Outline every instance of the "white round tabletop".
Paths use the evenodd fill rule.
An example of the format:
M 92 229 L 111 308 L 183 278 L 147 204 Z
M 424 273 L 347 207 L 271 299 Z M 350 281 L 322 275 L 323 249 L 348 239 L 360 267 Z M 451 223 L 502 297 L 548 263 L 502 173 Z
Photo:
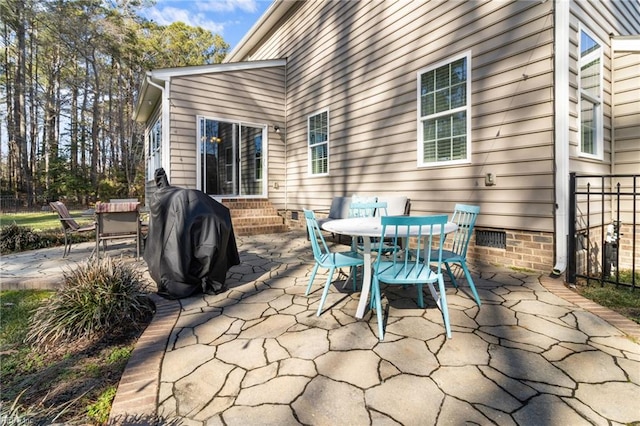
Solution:
M 366 218 L 352 218 L 331 220 L 323 224 L 322 228 L 327 231 L 344 235 L 359 236 L 367 236 L 372 237 L 381 236 L 382 228 L 381 217 L 368 217 Z M 447 222 L 445 226 L 444 232 L 449 233 L 457 230 L 457 225 L 452 222 Z M 419 226 L 412 226 L 409 230 L 409 235 L 417 235 L 419 231 Z M 395 232 L 395 228 L 388 227 L 385 236 L 392 236 Z M 440 233 L 439 226 L 434 226 L 434 233 Z M 400 228 L 401 234 L 406 234 L 406 226 L 405 229 Z M 422 227 L 424 232 L 427 227 Z

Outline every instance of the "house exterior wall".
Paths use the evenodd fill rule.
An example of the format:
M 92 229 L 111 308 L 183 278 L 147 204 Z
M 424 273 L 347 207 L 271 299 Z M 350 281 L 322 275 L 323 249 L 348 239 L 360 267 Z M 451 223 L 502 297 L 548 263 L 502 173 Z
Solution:
M 571 52 L 569 64 L 571 72 L 570 171 L 585 175 L 640 174 L 640 52 L 613 52 L 612 37 L 640 34 L 640 4 L 636 2 L 595 2 L 577 1 L 570 4 L 571 18 L 570 26 Z M 578 118 L 578 41 L 580 28 L 586 28 L 604 43 L 604 133 L 604 155 L 602 160 L 586 158 L 579 155 L 580 125 Z M 592 224 L 608 224 L 619 218 L 623 225 L 635 222 L 640 224 L 640 214 L 633 209 L 633 195 L 623 195 L 619 198 L 609 195 L 588 197 L 592 202 L 587 206 L 587 195 L 577 196 L 577 229 L 585 231 L 587 220 Z M 588 183 L 592 192 L 616 192 L 619 186 L 621 193 L 631 193 L 633 189 L 633 178 L 598 179 L 580 179 L 578 191 L 586 192 Z M 621 236 L 621 247 L 632 248 L 633 238 L 640 245 L 640 239 L 630 229 Z M 621 266 L 631 258 L 631 250 L 622 253 Z M 593 257 L 589 256 L 590 264 L 595 265 Z M 599 245 L 600 239 L 595 239 Z
M 615 112 L 615 120 L 613 124 L 614 144 L 614 174 L 640 174 L 640 52 L 622 52 L 616 54 L 614 58 L 615 70 L 613 87 L 615 102 L 614 106 Z
M 623 58 L 627 55 L 618 54 L 616 58 L 612 57 L 611 36 L 640 34 L 640 5 L 636 2 L 613 1 L 605 2 L 572 1 L 570 5 L 571 19 L 569 32 L 571 51 L 568 63 L 571 71 L 570 96 L 571 101 L 570 122 L 570 171 L 585 174 L 605 174 L 622 173 L 617 167 L 612 169 L 612 135 L 615 130 L 619 133 L 622 129 L 614 130 L 616 125 L 612 121 L 614 116 L 625 115 L 630 119 L 634 118 L 629 109 L 635 110 L 635 114 L 640 114 L 640 106 L 629 103 L 629 97 L 625 100 L 625 96 L 633 95 L 634 83 L 637 97 L 638 82 L 624 78 L 632 69 L 624 69 L 629 67 L 633 68 L 633 58 Z M 578 39 L 581 26 L 596 36 L 604 45 L 604 133 L 604 155 L 602 160 L 591 159 L 579 156 L 579 143 L 578 100 Z M 621 68 L 617 71 L 620 81 L 617 89 L 620 93 L 616 97 L 616 102 L 614 106 L 612 82 L 614 78 L 614 65 Z M 617 145 L 616 150 L 623 148 Z
M 614 163 L 613 174 L 636 175 L 635 181 L 632 177 L 619 178 L 620 192 L 632 194 L 635 189 L 635 194 L 640 194 L 640 52 L 615 53 L 614 60 L 615 68 L 613 89 L 615 94 L 613 130 L 614 140 Z M 626 240 L 626 247 L 632 247 L 632 243 L 635 239 L 636 251 L 640 257 L 640 198 L 636 195 L 634 212 L 634 196 L 621 196 L 620 207 L 620 221 L 628 227 L 622 238 Z M 635 236 L 630 226 L 633 223 L 637 224 Z M 625 246 L 625 241 L 621 241 L 621 245 Z M 640 265 L 640 258 L 636 264 Z
M 450 213 L 456 202 L 482 205 L 478 226 L 552 232 L 553 228 L 553 29 L 552 2 L 304 2 L 245 60 L 273 59 L 272 54 L 288 58 L 287 86 L 288 209 L 327 208 L 335 195 L 400 191 L 411 199 L 413 213 Z M 471 162 L 463 165 L 417 168 L 417 71 L 466 51 L 471 51 L 472 98 L 471 103 L 472 135 Z M 330 124 L 330 172 L 328 176 L 312 177 L 307 173 L 307 115 L 328 107 Z M 496 186 L 485 186 L 485 173 L 493 173 L 497 179 Z
M 267 179 L 271 182 L 282 182 L 282 178 L 285 174 L 284 159 L 285 148 L 282 136 L 274 131 L 273 125 L 284 126 L 284 114 L 285 66 L 261 68 L 172 77 L 170 83 L 170 156 L 171 184 L 187 188 L 197 188 L 197 120 L 200 115 L 210 118 L 234 120 L 252 124 L 266 124 L 269 128 L 267 145 L 268 171 Z M 284 204 L 284 185 L 278 189 L 270 188 L 268 196 L 279 204 Z

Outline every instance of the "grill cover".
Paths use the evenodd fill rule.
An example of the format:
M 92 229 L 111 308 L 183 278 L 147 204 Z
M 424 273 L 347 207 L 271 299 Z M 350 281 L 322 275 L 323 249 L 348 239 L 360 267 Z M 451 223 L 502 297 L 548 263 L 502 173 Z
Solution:
M 164 169 L 157 169 L 155 174 L 156 191 L 149 202 L 150 218 L 144 253 L 144 257 L 151 276 L 157 285 L 159 295 L 173 299 L 188 297 L 200 293 L 218 293 L 226 290 L 225 284 L 226 274 L 230 267 L 240 262 L 229 210 L 224 206 L 201 191 L 181 188 L 169 185 Z

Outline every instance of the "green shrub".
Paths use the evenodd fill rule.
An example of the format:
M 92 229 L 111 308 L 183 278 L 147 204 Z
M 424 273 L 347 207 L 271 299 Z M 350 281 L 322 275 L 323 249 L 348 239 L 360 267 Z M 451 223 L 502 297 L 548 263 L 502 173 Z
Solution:
M 142 273 L 132 266 L 108 257 L 97 260 L 93 258 L 65 274 L 63 287 L 34 312 L 26 340 L 35 346 L 44 349 L 60 341 L 69 343 L 86 338 L 99 338 L 108 333 L 112 335 L 129 330 L 146 321 L 153 311 L 153 305 L 143 292 L 144 288 Z
M 61 231 L 48 230 L 44 231 L 34 231 L 32 227 L 21 226 L 14 223 L 9 225 L 3 226 L 0 230 L 0 254 L 6 254 L 55 246 L 63 244 L 64 239 Z M 75 242 L 87 241 L 90 239 L 80 239 L 75 236 L 73 236 Z
M 10 225 L 2 227 L 0 231 L 0 252 L 4 254 L 13 252 L 26 250 L 34 248 L 39 248 L 41 243 L 39 234 L 34 232 L 31 228 L 27 227 L 19 226 L 14 223 Z

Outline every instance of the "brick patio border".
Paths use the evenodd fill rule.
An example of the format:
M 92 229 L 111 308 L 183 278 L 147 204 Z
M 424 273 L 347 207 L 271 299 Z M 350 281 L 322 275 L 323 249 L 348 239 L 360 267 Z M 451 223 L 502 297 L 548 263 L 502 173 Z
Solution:
M 152 419 L 157 415 L 158 397 L 159 391 L 161 366 L 166 349 L 168 340 L 179 316 L 180 306 L 178 301 L 165 299 L 155 294 L 149 294 L 151 299 L 155 305 L 156 311 L 152 320 L 138 340 L 120 380 L 110 414 L 108 425 L 132 424 L 132 419 L 139 419 L 143 418 Z
M 540 283 L 548 290 L 554 294 L 598 316 L 628 335 L 637 340 L 640 340 L 640 325 L 618 313 L 608 308 L 602 306 L 582 296 L 575 291 L 566 286 L 562 277 L 556 278 L 544 275 L 540 277 Z

